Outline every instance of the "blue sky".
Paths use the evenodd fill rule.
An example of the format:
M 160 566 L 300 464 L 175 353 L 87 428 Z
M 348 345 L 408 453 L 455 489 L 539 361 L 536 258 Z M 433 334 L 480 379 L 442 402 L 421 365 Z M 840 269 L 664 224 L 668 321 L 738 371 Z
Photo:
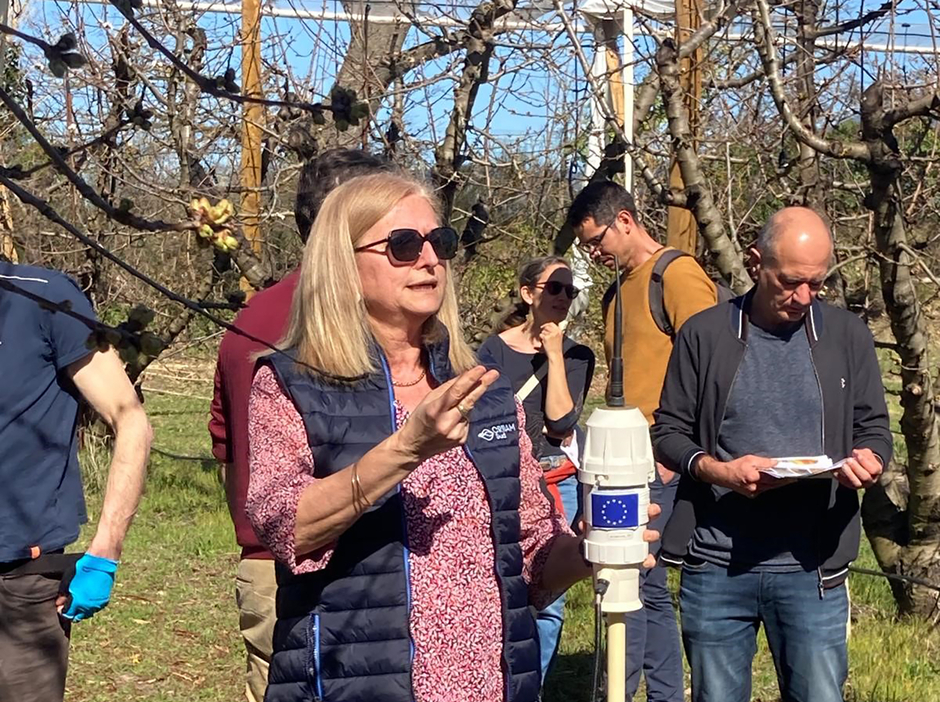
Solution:
M 488 123 L 493 136 L 520 149 L 542 150 L 572 136 L 574 125 L 584 128 L 587 118 L 587 84 L 581 67 L 571 54 L 569 38 L 562 32 L 549 33 L 530 31 L 503 34 L 490 70 L 495 76 L 501 67 L 513 70 L 480 89 L 473 122 L 478 128 Z M 291 74 L 294 80 L 311 88 L 315 98 L 329 91 L 349 38 L 348 26 L 340 21 L 304 21 L 279 17 L 263 20 L 263 58 L 269 71 Z M 406 103 L 406 131 L 423 139 L 427 149 L 442 137 L 452 108 L 453 79 L 457 74 L 447 58 L 434 61 L 406 77 L 406 85 L 415 85 L 444 74 L 438 82 L 410 91 Z M 109 59 L 101 23 L 118 28 L 124 21 L 115 9 L 104 5 L 76 5 L 60 1 L 46 0 L 30 8 L 36 23 L 49 26 L 51 36 L 61 31 L 63 14 L 84 23 L 86 36 L 104 60 Z M 927 17 L 918 0 L 899 1 L 897 12 L 865 30 L 870 42 L 929 46 L 933 44 Z M 199 22 L 210 33 L 210 47 L 205 74 L 220 74 L 230 65 L 239 71 L 239 51 L 221 45 L 234 43 L 241 17 L 206 12 Z M 419 6 L 424 16 L 437 17 L 449 14 L 465 18 L 473 7 L 471 0 L 447 0 L 446 4 Z M 342 12 L 339 0 L 277 0 L 277 7 Z M 844 21 L 880 6 L 881 0 L 847 4 L 826 18 L 829 22 Z M 891 56 L 870 51 L 863 57 L 868 80 Z M 924 58 L 895 54 L 892 59 L 899 68 L 923 65 Z M 406 46 L 424 42 L 439 28 L 426 31 L 412 28 Z M 525 40 L 544 47 L 529 55 L 509 45 Z M 648 54 L 652 47 L 649 37 L 637 36 L 637 54 Z M 491 115 L 487 112 L 494 89 L 500 92 L 500 107 Z M 592 37 L 584 35 L 581 41 L 590 60 Z M 567 117 L 568 133 L 561 134 L 559 117 Z M 858 41 L 859 32 L 840 37 L 841 41 Z M 648 69 L 639 64 L 635 80 L 639 81 Z M 373 3 L 372 16 L 384 12 L 380 5 Z M 545 70 L 549 62 L 557 66 L 553 71 Z M 384 124 L 388 111 L 378 117 Z M 480 138 L 471 131 L 470 141 Z

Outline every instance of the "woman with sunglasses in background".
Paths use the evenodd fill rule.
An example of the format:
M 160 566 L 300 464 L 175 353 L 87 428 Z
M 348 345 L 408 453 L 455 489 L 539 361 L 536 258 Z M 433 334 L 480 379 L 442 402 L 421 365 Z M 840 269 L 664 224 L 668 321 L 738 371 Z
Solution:
M 537 629 L 529 605 L 543 606 L 590 571 L 579 554 L 579 542 L 540 490 L 541 472 L 528 437 L 517 429 L 525 420 L 507 380 L 479 365 L 462 337 L 449 261 L 457 252 L 457 233 L 441 224 L 437 202 L 423 185 L 400 175 L 378 174 L 356 178 L 336 188 L 325 200 L 307 242 L 283 351 L 260 358 L 249 403 L 250 480 L 246 510 L 258 535 L 278 560 L 277 616 L 266 702 L 382 700 L 386 701 L 535 702 L 540 686 Z
M 572 272 L 566 260 L 555 255 L 528 260 L 520 269 L 518 284 L 521 301 L 514 317 L 524 319 L 485 341 L 480 350 L 481 360 L 491 360 L 509 380 L 525 411 L 527 434 L 557 508 L 570 525 L 578 510 L 577 469 L 571 457 L 576 457 L 578 445 L 577 424 L 592 381 L 595 357 L 590 349 L 567 338 L 561 329 L 572 302 L 579 292 L 573 285 Z M 557 649 L 564 617 L 564 597 L 538 612 L 537 621 L 539 632 L 543 681 Z

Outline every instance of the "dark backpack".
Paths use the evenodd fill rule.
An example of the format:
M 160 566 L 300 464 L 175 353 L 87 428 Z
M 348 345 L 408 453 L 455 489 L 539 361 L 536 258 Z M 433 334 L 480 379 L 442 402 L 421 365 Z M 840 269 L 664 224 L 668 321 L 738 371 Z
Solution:
M 648 295 L 651 314 L 658 328 L 665 334 L 674 339 L 676 331 L 673 327 L 666 312 L 664 302 L 664 274 L 669 265 L 680 257 L 689 256 L 686 252 L 675 249 L 669 249 L 664 252 L 655 263 L 651 276 Z M 716 285 L 717 303 L 721 303 L 736 297 L 735 293 L 722 281 L 712 282 Z M 617 280 L 608 288 L 603 298 L 603 308 L 605 312 L 613 301 L 616 287 L 620 282 L 620 275 Z

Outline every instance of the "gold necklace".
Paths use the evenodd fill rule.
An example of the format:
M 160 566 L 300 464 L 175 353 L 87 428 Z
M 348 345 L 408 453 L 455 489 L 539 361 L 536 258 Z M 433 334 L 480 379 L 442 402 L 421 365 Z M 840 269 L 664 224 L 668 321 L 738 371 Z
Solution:
M 400 382 L 392 379 L 392 385 L 396 387 L 411 387 L 416 385 L 424 379 L 426 375 L 427 370 L 422 370 L 421 374 L 415 380 L 408 382 Z

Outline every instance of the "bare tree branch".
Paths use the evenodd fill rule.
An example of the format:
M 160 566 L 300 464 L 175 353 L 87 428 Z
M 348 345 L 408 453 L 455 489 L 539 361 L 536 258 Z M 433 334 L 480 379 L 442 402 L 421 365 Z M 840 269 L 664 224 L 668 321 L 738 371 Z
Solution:
M 915 100 L 911 100 L 901 107 L 886 111 L 884 120 L 887 125 L 894 125 L 914 117 L 930 116 L 934 118 L 940 118 L 940 92 L 933 92 Z
M 479 86 L 488 81 L 489 62 L 493 54 L 494 24 L 497 18 L 515 9 L 516 0 L 496 0 L 496 2 L 488 2 L 476 8 L 471 16 L 465 43 L 466 53 L 463 70 L 454 92 L 454 104 L 443 142 L 435 153 L 435 176 L 440 186 L 444 221 L 450 221 L 459 180 L 459 170 L 465 158 L 462 152 L 466 139 L 466 133 Z
M 841 24 L 823 27 L 818 27 L 808 31 L 807 36 L 814 39 L 850 32 L 886 15 L 893 9 L 894 3 L 889 1 L 884 3 L 877 9 L 867 12 L 863 16 Z
M 870 161 L 870 155 L 865 144 L 854 142 L 829 141 L 815 134 L 804 125 L 790 107 L 785 94 L 779 68 L 769 10 L 767 0 L 755 0 L 755 7 L 752 11 L 757 49 L 762 61 L 766 78 L 775 104 L 780 114 L 791 133 L 801 142 L 821 153 L 837 158 L 849 158 L 864 162 Z
M 334 111 L 334 106 L 321 103 L 312 103 L 303 101 L 275 100 L 260 98 L 241 94 L 231 87 L 220 87 L 219 81 L 200 74 L 178 58 L 175 54 L 149 32 L 135 17 L 132 9 L 123 6 L 119 0 L 110 0 L 112 5 L 119 11 L 152 48 L 169 60 L 171 64 L 197 85 L 202 92 L 240 104 L 255 104 L 270 107 L 295 109 L 315 114 L 320 114 L 325 111 Z M 234 73 L 226 79 L 227 83 L 234 79 Z
M 128 210 L 113 206 L 102 197 L 68 165 L 58 150 L 51 146 L 29 117 L 4 89 L 0 87 L 0 100 L 20 122 L 59 170 L 87 201 L 102 211 L 112 220 L 145 231 L 196 231 L 199 227 L 199 223 L 194 221 L 168 222 L 160 220 L 149 220 L 133 214 Z M 235 231 L 240 243 L 233 256 L 246 278 L 259 289 L 269 282 L 270 275 L 261 261 L 250 250 L 239 233 Z
M 34 208 L 51 221 L 88 246 L 94 248 L 104 257 L 134 277 L 159 292 L 165 297 L 181 305 L 195 314 L 204 317 L 221 328 L 234 332 L 277 353 L 284 353 L 273 345 L 231 324 L 211 313 L 198 303 L 180 295 L 136 269 L 111 251 L 89 237 L 65 219 L 46 201 L 30 192 L 14 181 L 0 175 L 0 184 L 9 189 L 21 202 Z M 298 363 L 318 372 L 322 372 L 299 360 L 293 359 Z
M 679 60 L 687 58 L 727 25 L 738 13 L 741 7 L 745 4 L 745 0 L 733 0 L 725 4 L 709 19 L 702 24 L 688 39 L 679 46 Z M 659 77 L 657 71 L 650 71 L 644 78 L 636 90 L 634 102 L 634 134 L 639 133 L 642 123 L 646 121 L 659 93 Z

